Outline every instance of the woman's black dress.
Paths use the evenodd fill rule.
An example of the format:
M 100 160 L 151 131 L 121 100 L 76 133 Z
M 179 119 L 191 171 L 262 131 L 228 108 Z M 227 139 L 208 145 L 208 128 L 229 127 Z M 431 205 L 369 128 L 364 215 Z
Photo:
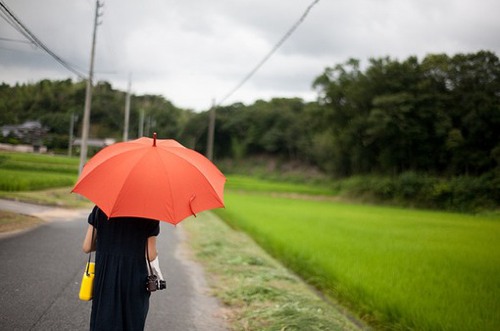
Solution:
M 90 330 L 143 330 L 149 307 L 149 300 L 150 294 L 146 289 L 147 267 L 145 256 L 145 249 L 148 237 L 158 235 L 160 229 L 158 221 L 147 219 L 124 217 L 109 219 L 99 208 L 95 207 L 89 217 L 88 222 L 96 228 L 97 243 L 96 248 L 95 274 L 90 325 Z

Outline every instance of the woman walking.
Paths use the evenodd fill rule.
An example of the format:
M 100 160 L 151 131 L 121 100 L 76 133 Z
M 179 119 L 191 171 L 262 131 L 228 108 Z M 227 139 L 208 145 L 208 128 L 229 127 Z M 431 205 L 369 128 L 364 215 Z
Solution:
M 90 330 L 121 330 L 143 330 L 148 312 L 150 292 L 146 290 L 146 281 L 148 274 L 146 255 L 150 261 L 157 259 L 156 238 L 160 230 L 159 221 L 148 219 L 132 217 L 109 218 L 96 205 L 90 214 L 88 220 L 89 224 L 83 245 L 83 251 L 87 253 L 96 250 L 95 273 L 90 326 Z

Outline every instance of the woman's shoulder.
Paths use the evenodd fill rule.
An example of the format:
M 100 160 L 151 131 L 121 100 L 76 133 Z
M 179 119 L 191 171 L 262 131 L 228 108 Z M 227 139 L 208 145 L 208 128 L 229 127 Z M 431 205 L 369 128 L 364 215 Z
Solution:
M 88 218 L 88 223 L 96 227 L 99 217 L 101 217 L 101 214 L 104 214 L 101 209 L 97 206 L 94 206 Z

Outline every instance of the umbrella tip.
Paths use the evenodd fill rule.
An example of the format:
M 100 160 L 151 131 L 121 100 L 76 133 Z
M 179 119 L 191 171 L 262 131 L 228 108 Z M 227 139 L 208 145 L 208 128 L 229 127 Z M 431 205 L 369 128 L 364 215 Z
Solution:
M 157 134 L 155 131 L 153 134 L 153 147 L 156 147 L 156 142 Z

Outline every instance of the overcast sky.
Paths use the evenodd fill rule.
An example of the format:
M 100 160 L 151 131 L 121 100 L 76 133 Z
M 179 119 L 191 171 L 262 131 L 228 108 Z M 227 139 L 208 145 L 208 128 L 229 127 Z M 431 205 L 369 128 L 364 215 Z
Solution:
M 98 28 L 95 65 L 95 81 L 109 81 L 115 89 L 126 91 L 129 74 L 132 78 L 132 94 L 160 94 L 181 108 L 189 108 L 198 111 L 208 110 L 214 99 L 217 104 L 264 58 L 284 35 L 302 16 L 314 0 L 101 0 L 104 4 Z M 317 94 L 311 87 L 313 80 L 327 68 L 356 57 L 365 65 L 368 59 L 388 56 L 402 61 L 413 54 L 421 58 L 430 53 L 446 53 L 450 55 L 488 50 L 500 55 L 500 0 L 320 0 L 311 9 L 305 20 L 254 76 L 225 101 L 225 105 L 236 102 L 251 103 L 258 99 L 268 100 L 273 97 L 300 97 L 307 101 L 316 100 Z M 95 0 L 0 0 L 48 47 L 57 55 L 88 75 Z M 9 84 L 35 82 L 41 79 L 78 79 L 76 75 L 62 66 L 42 50 L 20 41 L 26 40 L 0 16 L 0 81 Z

